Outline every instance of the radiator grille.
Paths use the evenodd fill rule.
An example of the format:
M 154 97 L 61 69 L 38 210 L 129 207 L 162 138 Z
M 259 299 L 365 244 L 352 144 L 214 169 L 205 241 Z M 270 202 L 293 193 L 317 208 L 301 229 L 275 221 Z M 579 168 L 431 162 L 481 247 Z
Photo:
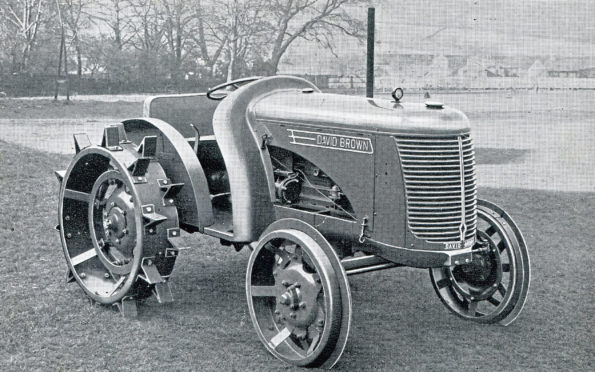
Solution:
M 432 242 L 460 242 L 463 230 L 465 239 L 474 238 L 476 227 L 476 187 L 475 160 L 473 142 L 468 132 L 457 136 L 400 136 L 396 137 L 397 147 L 401 162 L 406 194 L 408 223 L 410 229 L 417 238 Z

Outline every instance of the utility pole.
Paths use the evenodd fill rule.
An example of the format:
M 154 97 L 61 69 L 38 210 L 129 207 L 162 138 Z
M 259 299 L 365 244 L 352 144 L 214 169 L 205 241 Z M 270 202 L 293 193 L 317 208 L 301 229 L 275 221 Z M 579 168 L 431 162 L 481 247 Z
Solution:
M 67 60 L 67 52 L 65 38 L 65 33 L 63 20 L 61 14 L 61 9 L 60 5 L 59 0 L 56 0 L 56 3 L 61 30 L 60 50 L 59 55 L 59 60 L 57 74 L 58 75 L 56 80 L 55 89 L 54 100 L 57 100 L 59 91 L 59 85 L 61 82 L 60 78 L 61 76 L 62 58 L 64 58 L 64 71 L 66 78 L 65 82 L 66 84 L 66 89 L 67 101 L 70 101 L 70 82 L 68 73 Z

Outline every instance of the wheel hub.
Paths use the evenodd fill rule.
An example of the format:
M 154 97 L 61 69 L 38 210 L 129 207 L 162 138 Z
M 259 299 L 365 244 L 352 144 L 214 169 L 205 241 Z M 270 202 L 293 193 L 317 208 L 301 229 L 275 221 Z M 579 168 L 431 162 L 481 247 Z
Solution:
M 451 272 L 451 278 L 453 282 L 454 289 L 464 297 L 475 301 L 488 299 L 495 293 L 502 278 L 502 268 L 500 256 L 495 244 L 491 238 L 486 234 L 480 231 L 478 234 L 478 241 L 473 253 L 473 259 L 471 263 L 455 267 Z
M 315 322 L 318 315 L 318 294 L 320 293 L 322 286 L 317 280 L 317 275 L 306 272 L 300 259 L 294 259 L 291 264 L 284 268 L 277 271 L 276 280 L 276 285 L 278 288 L 278 294 L 276 299 L 278 304 L 277 309 L 280 320 L 295 327 L 306 328 Z
M 109 211 L 108 216 L 104 217 L 103 224 L 107 239 L 114 237 L 117 239 L 121 238 L 125 235 L 127 224 L 125 213 L 122 209 L 116 206 Z
M 131 267 L 131 262 L 134 258 L 134 251 L 136 244 L 136 227 L 134 221 L 134 207 L 133 200 L 120 173 L 115 171 L 107 171 L 98 178 L 93 186 L 92 195 L 95 201 L 90 205 L 91 211 L 90 229 L 94 232 L 91 236 L 99 258 L 110 271 L 120 275 L 129 274 Z

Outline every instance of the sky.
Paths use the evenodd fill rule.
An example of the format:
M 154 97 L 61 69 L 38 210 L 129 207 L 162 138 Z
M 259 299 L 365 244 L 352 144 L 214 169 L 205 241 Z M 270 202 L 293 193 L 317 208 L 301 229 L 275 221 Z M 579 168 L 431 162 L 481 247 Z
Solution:
M 376 9 L 376 55 L 407 54 L 452 55 L 471 56 L 480 59 L 489 59 L 496 57 L 515 59 L 526 57 L 543 60 L 575 59 L 570 65 L 584 67 L 595 67 L 595 0 L 376 0 L 371 2 Z M 305 71 L 325 70 L 336 71 L 336 64 L 365 66 L 361 59 L 365 58 L 365 44 L 348 37 L 335 37 L 335 56 L 330 52 L 302 41 L 294 43 L 288 52 L 286 61 L 291 64 L 290 70 Z M 363 20 L 367 18 L 367 8 L 363 7 L 350 9 L 351 14 Z M 294 61 L 301 61 L 312 66 L 295 66 Z
M 518 0 L 514 1 L 508 0 L 384 0 L 376 1 L 379 41 L 407 49 L 419 49 L 435 48 L 446 53 L 466 51 L 470 53 L 505 55 L 559 55 L 592 57 L 595 52 L 595 0 Z

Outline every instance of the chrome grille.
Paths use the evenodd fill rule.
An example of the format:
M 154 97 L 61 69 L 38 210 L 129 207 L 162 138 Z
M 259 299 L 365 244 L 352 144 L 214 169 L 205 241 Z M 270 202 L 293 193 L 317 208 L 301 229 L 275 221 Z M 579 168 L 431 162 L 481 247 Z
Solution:
M 474 238 L 476 227 L 476 202 L 477 198 L 474 149 L 472 140 L 468 132 L 460 135 L 442 136 L 396 136 L 397 149 L 400 157 L 405 187 L 409 228 L 416 237 L 431 242 L 460 242 L 463 234 L 465 239 Z

